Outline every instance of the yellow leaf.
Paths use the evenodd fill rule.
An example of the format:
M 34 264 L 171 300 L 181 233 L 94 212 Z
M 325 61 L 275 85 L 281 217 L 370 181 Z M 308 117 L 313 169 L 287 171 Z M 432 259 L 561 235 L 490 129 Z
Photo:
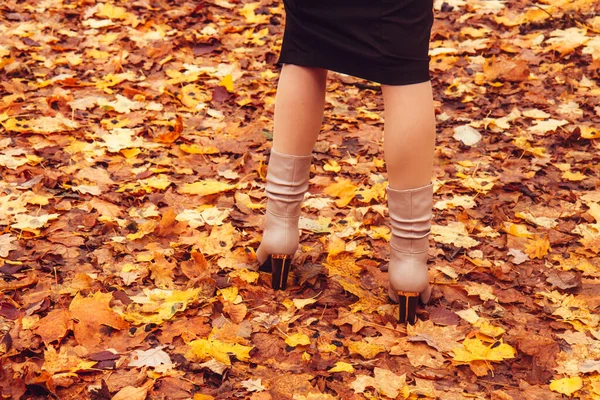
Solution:
M 583 387 L 583 381 L 581 377 L 576 376 L 576 377 L 557 379 L 559 380 L 552 380 L 549 386 L 550 390 L 566 395 L 570 397 L 574 393 L 579 390 Z
M 514 224 L 509 222 L 505 222 L 503 227 L 504 231 L 511 235 L 518 237 L 528 238 L 532 238 L 534 235 L 530 232 L 528 230 L 526 225 L 518 224 Z
M 202 109 L 205 107 L 205 103 L 210 100 L 210 97 L 205 90 L 199 86 L 195 84 L 191 84 L 183 87 L 179 93 L 178 97 L 185 106 L 194 109 Z
M 241 191 L 236 191 L 234 196 L 236 201 L 236 204 L 238 204 L 251 210 L 261 209 L 265 208 L 265 204 L 259 203 L 253 203 L 248 194 L 240 192 Z
M 94 361 L 85 361 L 79 358 L 73 348 L 68 348 L 65 346 L 61 346 L 59 354 L 51 345 L 44 352 L 44 362 L 42 366 L 42 369 L 53 375 L 60 372 L 75 372 L 85 370 L 89 370 L 97 363 Z
M 341 208 L 349 204 L 352 199 L 354 198 L 357 187 L 353 183 L 351 180 L 345 179 L 339 179 L 337 182 L 329 186 L 324 189 L 324 193 L 330 196 L 339 198 L 336 201 L 336 205 Z
M 132 158 L 138 155 L 141 151 L 141 150 L 137 148 L 133 148 L 131 149 L 124 149 L 120 150 L 120 154 L 121 152 L 127 159 Z
M 373 239 L 383 239 L 389 242 L 391 238 L 391 230 L 386 226 L 370 226 L 368 232 L 369 236 Z
M 363 342 L 350 341 L 347 346 L 350 354 L 357 354 L 361 355 L 364 359 L 372 359 L 378 354 L 387 351 L 383 345 L 371 343 Z
M 351 364 L 339 361 L 340 362 L 336 362 L 335 366 L 331 368 L 328 372 L 346 372 L 353 373 L 355 370 L 353 366 Z
M 216 339 L 197 339 L 188 343 L 189 349 L 185 355 L 187 360 L 200 362 L 212 358 L 224 364 L 229 366 L 231 365 L 230 354 L 234 355 L 239 361 L 248 361 L 250 357 L 249 354 L 253 347 L 246 346 L 235 343 L 226 343 Z
M 337 173 L 341 171 L 341 166 L 334 160 L 328 160 L 324 166 L 323 165 L 323 169 L 326 171 L 329 171 Z
M 229 286 L 229 287 L 221 289 L 218 290 L 218 293 L 222 296 L 224 300 L 232 302 L 235 302 L 238 296 L 238 288 L 234 286 Z
M 126 9 L 122 7 L 115 6 L 111 4 L 105 3 L 96 14 L 101 17 L 105 17 L 111 19 L 125 19 L 128 13 Z
M 296 333 L 289 336 L 285 339 L 285 342 L 288 346 L 295 347 L 299 345 L 309 345 L 310 343 L 310 339 L 306 334 L 302 333 Z
M 293 303 L 296 308 L 300 310 L 301 309 L 302 309 L 307 305 L 315 303 L 317 300 L 317 299 L 313 297 L 314 298 L 300 299 L 293 299 Z
M 184 184 L 179 190 L 180 193 L 185 194 L 190 194 L 197 195 L 206 196 L 231 190 L 236 188 L 236 185 L 232 185 L 225 183 L 213 180 L 206 180 L 188 184 Z
M 308 352 L 304 351 L 306 352 L 303 352 L 302 356 L 302 360 L 306 362 L 309 362 L 310 361 L 312 357 L 311 356 Z
M 239 10 L 239 14 L 245 17 L 247 25 L 256 25 L 268 23 L 269 19 L 270 19 L 270 15 L 264 15 L 262 14 L 256 15 L 255 10 L 259 5 L 258 1 L 257 3 L 245 3 L 244 7 Z
M 329 255 L 324 265 L 328 270 L 330 276 L 338 275 L 343 276 L 348 276 L 357 275 L 362 271 L 361 267 L 356 264 L 356 259 L 353 255 L 348 253 L 344 253 L 334 257 Z
M 187 307 L 188 303 L 198 299 L 201 289 L 197 288 L 191 288 L 183 291 L 175 290 L 151 289 L 144 289 L 142 294 L 130 297 L 133 302 L 122 315 L 125 320 L 130 321 L 137 325 L 153 323 L 159 325 L 166 320 L 170 319 L 178 312 L 183 312 Z
M 196 393 L 193 398 L 193 400 L 214 400 L 215 398 L 213 396 L 204 394 Z
M 524 151 L 532 154 L 535 156 L 543 158 L 548 156 L 546 148 L 542 147 L 532 147 L 527 140 L 527 138 L 521 136 L 513 140 L 513 144 L 517 147 Z
M 378 200 L 382 200 L 385 198 L 387 185 L 384 183 L 377 183 L 370 188 L 366 188 L 362 187 L 355 191 L 355 197 L 360 201 L 365 203 L 369 203 L 372 199 Z
M 232 92 L 234 88 L 233 81 L 231 74 L 228 74 L 220 81 L 219 86 L 223 86 L 228 92 Z
M 250 270 L 243 268 L 245 269 L 237 270 L 234 271 L 228 274 L 232 277 L 237 277 L 244 281 L 248 283 L 254 283 L 258 280 L 259 276 L 259 273 L 254 271 L 250 271 Z
M 457 172 L 456 176 L 461 179 L 460 184 L 465 187 L 473 190 L 479 193 L 487 194 L 493 187 L 495 181 L 499 178 L 485 174 L 478 176 L 467 175 L 461 172 Z
M 588 139 L 600 139 L 600 129 L 588 126 L 579 126 L 580 128 L 581 134 L 581 138 Z
M 345 243 L 344 239 L 338 237 L 338 236 L 334 234 L 329 237 L 329 240 L 327 246 L 328 258 L 333 257 L 345 251 Z
M 134 240 L 142 238 L 147 235 L 152 233 L 159 225 L 159 221 L 155 220 L 149 220 L 137 227 L 137 231 L 126 236 L 130 240 Z
M 160 174 L 157 176 L 152 176 L 148 178 L 138 181 L 142 187 L 146 192 L 150 192 L 154 189 L 163 190 L 167 188 L 171 183 L 171 182 L 168 176 L 164 174 Z
M 182 144 L 178 147 L 183 151 L 190 154 L 218 154 L 220 151 L 216 147 L 212 146 L 203 146 L 195 144 L 188 145 L 186 144 Z
M 566 171 L 562 173 L 562 178 L 565 179 L 569 181 L 581 181 L 587 179 L 586 175 L 578 171 L 576 172 Z
M 472 361 L 486 361 L 499 362 L 507 359 L 514 358 L 516 354 L 516 350 L 508 344 L 502 343 L 498 345 L 492 344 L 489 346 L 485 345 L 482 341 L 476 338 L 471 340 L 467 338 L 463 342 L 460 347 L 456 347 L 453 351 L 454 355 L 453 360 L 459 363 L 468 363 Z
M 493 325 L 488 321 L 482 318 L 479 318 L 474 325 L 479 328 L 479 332 L 483 334 L 493 338 L 498 337 L 505 333 L 505 331 L 502 327 L 498 327 Z

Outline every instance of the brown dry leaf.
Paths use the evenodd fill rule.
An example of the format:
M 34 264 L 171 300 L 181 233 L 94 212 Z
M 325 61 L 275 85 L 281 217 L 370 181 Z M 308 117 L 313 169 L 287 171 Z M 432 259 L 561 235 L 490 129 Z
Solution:
M 424 321 L 418 320 L 415 325 L 408 325 L 407 328 L 408 341 L 423 341 L 430 346 L 443 353 L 449 353 L 457 346 L 459 341 L 465 337 L 465 333 L 460 329 L 455 326 L 436 326 L 430 321 Z
M 142 385 L 137 387 L 131 386 L 127 386 L 123 388 L 110 399 L 112 400 L 142 400 L 146 399 L 149 390 L 154 384 L 154 380 L 149 380 Z

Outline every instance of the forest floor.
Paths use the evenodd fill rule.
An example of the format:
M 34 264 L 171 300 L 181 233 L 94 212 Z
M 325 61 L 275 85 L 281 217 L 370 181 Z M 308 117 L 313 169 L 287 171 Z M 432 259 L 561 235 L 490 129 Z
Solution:
M 325 120 L 315 155 L 310 190 L 303 208 L 301 244 L 288 291 L 272 291 L 268 274 L 258 273 L 254 251 L 260 241 L 264 216 L 266 163 L 271 143 L 278 56 L 285 14 L 281 1 L 165 1 L 100 2 L 89 0 L 4 0 L 0 10 L 0 395 L 13 399 L 294 399 L 433 398 L 444 399 L 600 399 L 600 15 L 600 3 L 594 0 L 542 0 L 538 1 L 460 0 L 437 1 L 430 53 L 438 129 L 435 174 L 435 202 L 430 255 L 430 278 L 435 284 L 431 303 L 420 310 L 418 324 L 407 327 L 396 322 L 397 307 L 388 302 L 386 274 L 379 269 L 387 263 L 389 232 L 385 202 L 385 167 L 382 154 L 383 105 L 379 85 L 331 72 L 328 82 Z

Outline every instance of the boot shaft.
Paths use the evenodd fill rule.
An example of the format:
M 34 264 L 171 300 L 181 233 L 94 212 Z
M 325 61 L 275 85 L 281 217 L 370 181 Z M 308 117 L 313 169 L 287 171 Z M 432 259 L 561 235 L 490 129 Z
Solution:
M 267 212 L 282 217 L 294 217 L 299 215 L 303 199 L 309 185 L 310 172 L 310 168 L 312 161 L 312 155 L 304 156 L 289 155 L 280 153 L 272 149 L 268 165 L 268 170 L 266 179 L 267 207 Z
M 423 187 L 412 189 L 403 190 L 387 189 L 388 201 L 388 206 L 392 229 L 392 237 L 390 243 L 393 249 L 404 252 L 419 252 L 426 251 L 429 246 L 428 239 L 431 227 L 432 210 L 433 200 L 433 186 L 430 184 Z

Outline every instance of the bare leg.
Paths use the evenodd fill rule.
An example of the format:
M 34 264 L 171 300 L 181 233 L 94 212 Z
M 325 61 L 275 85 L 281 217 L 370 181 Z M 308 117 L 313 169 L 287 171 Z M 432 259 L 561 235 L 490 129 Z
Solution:
M 421 187 L 430 183 L 432 178 L 435 140 L 435 121 L 431 83 L 429 81 L 421 83 L 403 86 L 392 86 L 386 85 L 382 86 L 385 107 L 384 148 L 385 160 L 390 187 L 399 190 Z
M 294 155 L 306 155 L 311 154 L 321 127 L 324 110 L 327 70 L 297 66 L 288 64 L 282 68 L 277 91 L 275 107 L 273 148 L 280 153 Z
M 389 182 L 388 195 L 388 204 L 392 228 L 392 235 L 390 243 L 390 261 L 388 269 L 389 295 L 395 301 L 400 300 L 399 321 L 414 323 L 416 316 L 416 300 L 419 295 L 424 302 L 428 302 L 431 291 L 428 280 L 427 261 L 433 192 L 431 182 L 433 167 L 435 136 L 435 122 L 431 83 L 425 82 L 403 86 L 383 86 L 385 109 L 384 150 Z

